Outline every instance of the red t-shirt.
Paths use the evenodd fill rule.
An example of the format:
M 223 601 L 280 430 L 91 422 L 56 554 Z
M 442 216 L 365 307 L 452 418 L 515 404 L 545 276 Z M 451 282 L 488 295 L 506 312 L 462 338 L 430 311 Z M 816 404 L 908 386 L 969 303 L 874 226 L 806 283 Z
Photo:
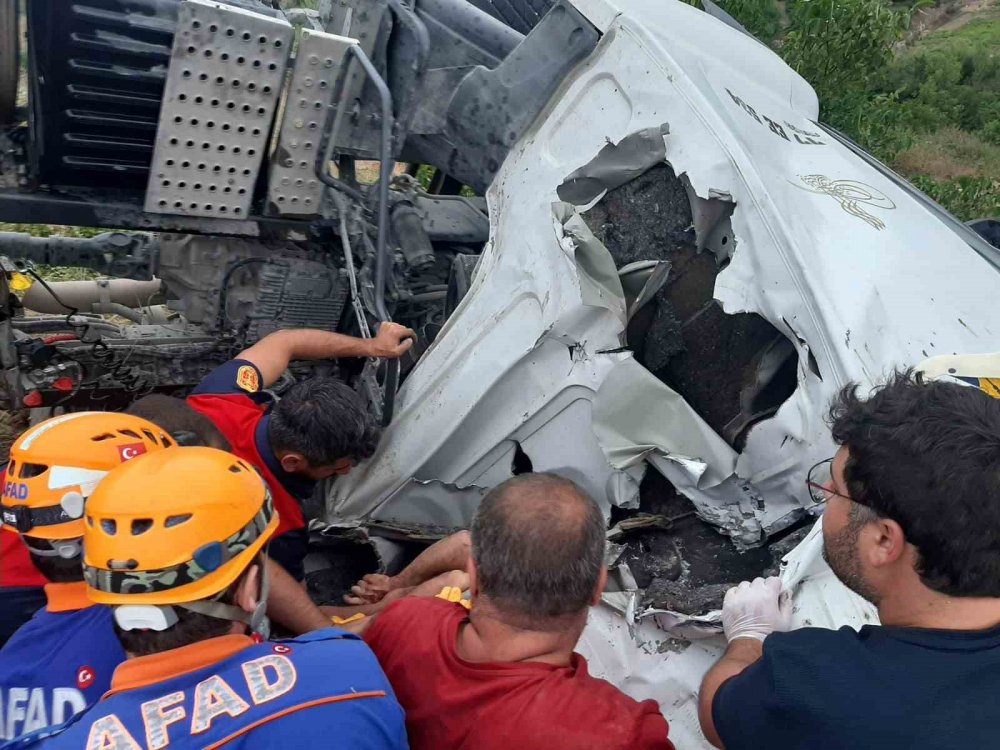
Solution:
M 30 558 L 30 553 L 17 533 L 6 528 L 0 528 L 0 587 L 42 587 L 50 582 L 35 568 Z M 5 467 L 0 473 L 0 487 L 5 482 L 6 472 Z
M 305 527 L 305 520 L 299 502 L 286 485 L 297 481 L 304 485 L 302 497 L 308 497 L 314 485 L 289 476 L 279 479 L 280 467 L 270 448 L 262 422 L 267 416 L 270 406 L 270 396 L 261 392 L 261 377 L 258 369 L 250 362 L 236 359 L 221 365 L 204 378 L 187 399 L 187 403 L 194 409 L 208 417 L 231 444 L 231 452 L 255 466 L 268 484 L 280 520 L 274 536 L 279 536 L 288 531 Z
M 574 653 L 571 665 L 565 668 L 537 662 L 501 663 L 470 663 L 457 656 L 455 646 L 459 627 L 467 618 L 467 611 L 461 605 L 435 598 L 409 597 L 387 606 L 363 636 L 377 656 L 404 710 L 411 750 L 551 750 L 570 748 L 577 750 L 673 750 L 666 722 L 654 701 L 636 702 L 606 681 L 589 676 L 585 659 Z

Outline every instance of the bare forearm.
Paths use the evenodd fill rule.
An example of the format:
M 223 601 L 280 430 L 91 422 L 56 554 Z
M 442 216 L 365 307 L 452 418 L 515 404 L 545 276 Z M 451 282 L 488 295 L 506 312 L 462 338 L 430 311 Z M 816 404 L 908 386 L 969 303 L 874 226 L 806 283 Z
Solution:
M 370 339 L 360 339 L 332 332 L 312 329 L 295 329 L 278 331 L 267 336 L 240 354 L 238 358 L 252 362 L 261 372 L 265 387 L 274 383 L 292 360 L 310 360 L 342 357 L 367 356 L 372 347 Z
M 270 335 L 284 336 L 288 339 L 287 348 L 292 360 L 299 359 L 304 360 L 343 357 L 356 357 L 367 356 L 372 350 L 372 339 L 364 339 L 333 332 L 310 329 L 280 331 Z
M 466 570 L 471 548 L 471 539 L 469 533 L 463 530 L 437 542 L 426 549 L 396 576 L 392 577 L 392 589 L 417 586 L 439 575 L 455 570 Z
M 358 614 L 367 616 L 375 614 L 382 610 L 390 602 L 396 600 L 393 599 L 388 602 L 384 600 L 371 604 L 343 606 L 337 605 L 321 605 L 320 610 L 328 619 L 329 625 L 329 618 L 336 617 L 346 620 Z
M 269 578 L 269 587 L 267 613 L 270 619 L 297 635 L 330 626 L 330 619 L 312 602 L 303 586 L 298 582 L 279 564 L 267 558 L 267 567 Z
M 704 735 L 714 746 L 722 748 L 723 744 L 715 728 L 712 713 L 712 708 L 715 696 L 719 689 L 726 680 L 741 673 L 760 658 L 763 652 L 763 645 L 761 641 L 750 638 L 737 638 L 730 643 L 724 655 L 708 672 L 703 680 L 699 696 L 699 718 Z
M 436 597 L 445 587 L 455 587 L 461 590 L 467 590 L 470 582 L 468 574 L 463 570 L 454 570 L 436 576 L 416 586 L 393 589 L 377 602 L 368 604 L 344 606 L 323 605 L 319 608 L 328 618 L 336 617 L 350 622 L 343 622 L 335 626 L 360 634 L 369 626 L 388 605 L 402 598 L 411 596 Z M 353 619 L 359 614 L 364 616 L 363 619 Z
M 415 334 L 411 329 L 392 322 L 380 324 L 377 335 L 371 339 L 363 339 L 316 329 L 285 330 L 272 333 L 241 353 L 238 357 L 253 363 L 261 372 L 264 387 L 273 384 L 286 368 L 292 359 L 309 360 L 348 357 L 374 357 L 395 358 L 400 356 L 412 346 Z

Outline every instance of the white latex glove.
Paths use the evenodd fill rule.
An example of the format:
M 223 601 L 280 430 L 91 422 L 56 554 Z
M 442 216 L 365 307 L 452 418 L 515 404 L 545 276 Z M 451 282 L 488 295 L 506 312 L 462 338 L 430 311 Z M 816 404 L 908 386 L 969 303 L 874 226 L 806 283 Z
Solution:
M 722 612 L 722 620 L 727 641 L 731 642 L 738 638 L 751 638 L 762 641 L 772 632 L 789 630 L 791 626 L 792 603 L 789 595 L 781 592 L 781 580 L 775 576 L 766 579 L 756 578 L 753 582 L 745 581 L 728 591 L 725 595 Z

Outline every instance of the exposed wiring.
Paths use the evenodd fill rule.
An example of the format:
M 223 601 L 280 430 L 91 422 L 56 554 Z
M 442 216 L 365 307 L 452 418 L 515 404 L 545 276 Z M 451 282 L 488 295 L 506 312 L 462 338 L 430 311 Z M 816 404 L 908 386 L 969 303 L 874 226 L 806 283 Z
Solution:
M 80 315 L 79 309 L 66 303 L 47 282 L 32 268 L 26 268 L 25 272 L 39 282 L 54 300 L 69 312 L 65 317 L 66 326 L 76 331 L 76 337 L 82 342 L 86 343 L 88 334 L 93 333 L 97 336 L 90 348 L 90 356 L 103 367 L 106 373 L 121 382 L 125 391 L 130 393 L 149 392 L 154 388 L 138 367 L 128 365 L 131 349 L 122 357 L 113 349 L 106 344 L 98 331 L 93 330 L 86 317 Z M 83 383 L 84 369 L 82 362 L 59 350 L 60 355 L 76 363 L 80 368 L 80 380 L 75 382 L 73 391 L 51 406 L 58 406 L 74 398 L 84 386 L 93 385 L 96 391 L 98 380 Z

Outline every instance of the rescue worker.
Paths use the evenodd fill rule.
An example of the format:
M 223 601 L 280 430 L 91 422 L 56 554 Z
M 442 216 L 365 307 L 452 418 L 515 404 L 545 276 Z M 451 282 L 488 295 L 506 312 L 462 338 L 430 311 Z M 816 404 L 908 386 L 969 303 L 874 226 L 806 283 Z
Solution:
M 190 446 L 207 446 L 229 451 L 229 443 L 216 426 L 203 414 L 196 411 L 183 400 L 160 394 L 151 394 L 139 399 L 129 406 L 127 412 L 148 419 L 167 430 L 178 444 Z M 338 614 L 350 617 L 355 611 L 342 608 L 328 614 L 320 610 L 309 597 L 305 589 L 280 566 L 268 557 L 266 561 L 270 582 L 267 613 L 270 619 L 292 634 L 299 634 L 328 627 L 331 623 L 331 616 Z
M 471 529 L 472 554 L 469 566 L 471 605 L 455 596 L 430 598 L 410 596 L 397 600 L 370 619 L 364 637 L 378 657 L 406 712 L 407 728 L 413 750 L 456 748 L 467 750 L 552 750 L 556 748 L 600 748 L 604 750 L 672 750 L 667 724 L 654 701 L 636 702 L 606 681 L 589 676 L 585 659 L 573 651 L 587 621 L 589 607 L 599 601 L 608 574 L 604 566 L 605 522 L 598 505 L 571 481 L 551 474 L 523 474 L 498 485 L 482 500 Z
M 43 587 L 48 582 L 31 562 L 30 554 L 17 533 L 0 526 L 0 648 L 14 632 L 32 617 L 34 613 L 43 607 L 46 600 Z M 29 425 L 27 409 L 22 411 L 0 413 L 0 465 L 6 466 L 11 445 Z M 5 468 L 0 470 L 0 490 L 5 482 Z
M 134 460 L 108 476 L 89 501 L 84 541 L 86 581 L 90 598 L 112 607 L 118 635 L 129 659 L 116 670 L 110 689 L 98 704 L 43 741 L 44 747 L 131 750 L 142 748 L 284 748 L 290 746 L 361 750 L 394 750 L 407 748 L 403 714 L 373 654 L 357 636 L 332 628 L 283 642 L 259 642 L 266 634 L 267 575 L 260 556 L 279 522 L 266 486 L 248 463 L 228 453 L 205 447 L 176 447 Z
M 823 517 L 824 557 L 843 584 L 877 606 L 880 624 L 834 630 L 806 627 L 788 633 L 790 605 L 782 600 L 778 579 L 747 581 L 726 594 L 722 616 L 729 645 L 725 654 L 705 677 L 700 694 L 700 719 L 705 736 L 716 746 L 734 750 L 745 748 L 872 749 L 993 747 L 997 736 L 995 696 L 1000 689 L 1000 402 L 999 381 L 985 378 L 956 382 L 931 382 L 907 372 L 897 373 L 867 398 L 858 396 L 856 385 L 845 388 L 831 407 L 832 434 L 839 447 L 834 457 L 813 468 L 806 482 L 815 500 L 827 503 Z
M 263 390 L 274 384 L 292 361 L 349 357 L 398 358 L 412 346 L 414 331 L 394 323 L 383 323 L 373 339 L 361 339 L 326 331 L 306 329 L 282 330 L 267 336 L 206 376 L 187 399 L 192 408 L 209 417 L 231 444 L 233 453 L 256 466 L 269 485 L 280 520 L 270 554 L 297 580 L 303 580 L 308 537 L 300 503 L 312 495 L 319 480 L 350 471 L 355 462 L 369 457 L 375 450 L 379 433 L 357 394 L 345 384 L 333 377 L 315 377 L 295 384 L 276 402 Z
M 160 427 L 134 416 L 99 412 L 82 412 L 52 418 L 26 431 L 13 445 L 0 506 L 4 528 L 18 532 L 31 553 L 35 567 L 44 575 L 47 604 L 14 634 L 0 652 L 0 738 L 6 739 L 63 721 L 97 701 L 109 686 L 113 671 L 126 657 L 113 631 L 110 609 L 96 605 L 86 597 L 81 554 L 85 503 L 95 487 L 110 470 L 139 455 L 160 451 L 174 443 Z

